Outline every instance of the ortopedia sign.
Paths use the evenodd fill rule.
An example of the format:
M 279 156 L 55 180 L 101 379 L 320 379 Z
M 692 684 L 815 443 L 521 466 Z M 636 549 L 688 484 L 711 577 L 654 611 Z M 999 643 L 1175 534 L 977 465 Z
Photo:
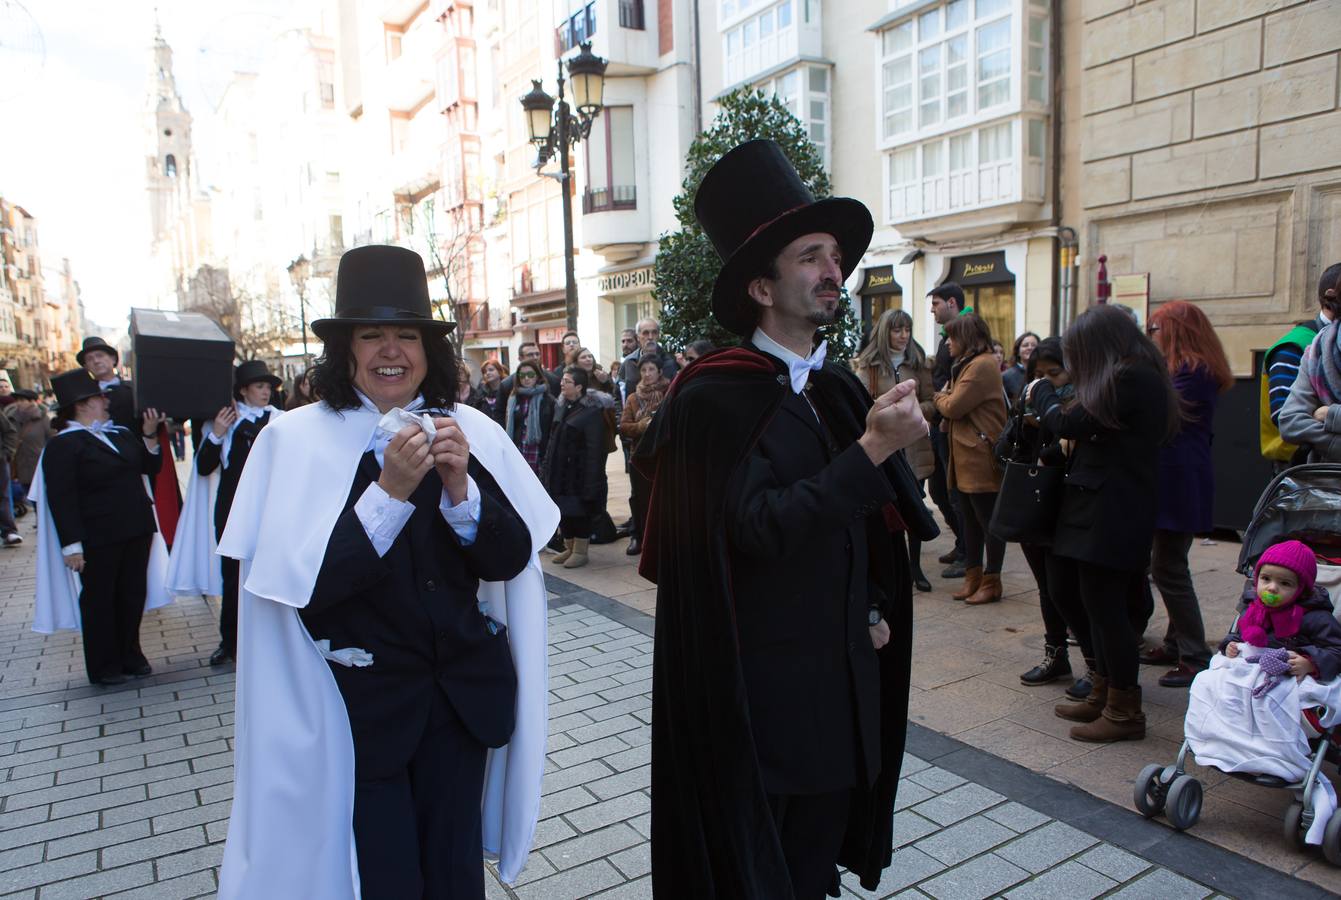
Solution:
M 598 292 L 602 294 L 621 293 L 651 288 L 655 285 L 654 270 L 652 266 L 605 274 L 598 277 Z

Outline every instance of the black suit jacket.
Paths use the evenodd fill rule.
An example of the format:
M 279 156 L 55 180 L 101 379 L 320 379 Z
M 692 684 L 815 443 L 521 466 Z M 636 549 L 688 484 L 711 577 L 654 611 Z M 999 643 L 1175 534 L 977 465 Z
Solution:
M 139 434 L 139 425 L 137 419 L 134 398 L 133 386 L 131 382 L 122 380 L 120 384 L 112 386 L 107 392 L 110 402 L 108 415 L 113 423 L 128 429 L 135 434 Z
M 42 463 L 47 499 L 61 546 L 81 542 L 86 551 L 153 534 L 156 530 L 151 501 L 145 489 L 142 475 L 156 475 L 162 464 L 161 454 L 150 453 L 137 430 L 112 432 L 108 436 L 117 449 L 112 449 L 89 432 L 74 432 L 51 438 L 45 449 Z
M 372 666 L 352 669 L 332 663 L 334 675 L 345 701 L 354 738 L 358 779 L 386 778 L 403 771 L 425 731 L 435 692 L 443 692 L 466 728 L 483 745 L 499 748 L 509 740 L 514 726 L 516 679 L 505 628 L 494 632 L 477 605 L 478 580 L 508 580 L 520 573 L 530 560 L 531 544 L 528 530 L 488 472 L 472 458 L 469 470 L 481 493 L 481 515 L 476 541 L 464 547 L 438 510 L 443 484 L 434 470 L 429 472 L 411 498 L 416 509 L 385 556 L 379 558 L 353 508 L 367 486 L 381 475 L 372 452 L 363 455 L 343 511 L 333 529 L 310 603 L 300 614 L 313 639 L 330 638 L 332 648 L 359 647 L 374 655 Z
M 751 724 L 766 790 L 777 795 L 828 792 L 869 782 L 879 771 L 880 672 L 868 631 L 867 604 L 885 606 L 869 585 L 868 518 L 895 496 L 888 479 L 856 443 L 840 448 L 803 397 L 787 390 L 779 409 L 728 486 L 725 515 L 742 667 L 749 703 Z
M 262 429 L 269 423 L 271 413 L 267 412 L 254 422 L 239 420 L 230 444 L 229 463 L 221 472 L 214 514 L 216 537 L 222 537 L 237 487 L 252 445 Z M 196 469 L 201 476 L 208 476 L 221 466 L 223 446 L 203 437 L 196 451 Z M 212 433 L 206 425 L 201 424 L 199 429 Z

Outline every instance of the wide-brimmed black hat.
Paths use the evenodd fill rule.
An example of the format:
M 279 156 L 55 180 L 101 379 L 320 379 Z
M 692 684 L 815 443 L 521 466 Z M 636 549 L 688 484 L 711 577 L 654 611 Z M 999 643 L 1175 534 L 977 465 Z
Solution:
M 313 332 L 324 340 L 338 327 L 358 325 L 414 325 L 442 335 L 451 331 L 456 324 L 434 318 L 428 291 L 426 272 L 422 257 L 414 251 L 393 245 L 368 245 L 349 250 L 341 256 L 337 277 L 335 309 L 332 317 L 313 321 L 311 325 Z
M 94 350 L 100 350 L 111 354 L 115 362 L 119 363 L 119 353 L 115 347 L 106 343 L 104 339 L 98 336 L 92 336 L 84 339 L 81 350 L 76 354 L 76 360 L 79 365 L 84 365 L 84 359 L 87 352 Z
M 833 234 L 842 252 L 841 270 L 846 280 L 870 244 L 874 224 L 868 208 L 856 199 L 835 197 L 816 201 L 777 143 L 770 140 L 752 140 L 730 150 L 705 174 L 694 199 L 695 216 L 724 263 L 713 287 L 711 302 L 713 314 L 725 328 L 748 338 L 758 320 L 746 287 L 790 241 L 809 233 Z
M 73 406 L 78 401 L 104 393 L 100 387 L 98 382 L 86 369 L 78 368 L 53 376 L 51 380 L 52 389 L 56 395 L 58 408 Z
M 242 388 L 249 384 L 260 382 L 269 383 L 273 389 L 277 388 L 282 384 L 282 380 L 270 372 L 266 363 L 261 360 L 248 360 L 236 365 L 234 373 L 234 395 L 239 395 Z

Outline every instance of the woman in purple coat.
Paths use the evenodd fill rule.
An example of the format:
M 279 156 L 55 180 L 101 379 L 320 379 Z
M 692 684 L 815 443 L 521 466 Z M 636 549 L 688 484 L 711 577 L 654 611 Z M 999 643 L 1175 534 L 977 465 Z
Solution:
M 1151 317 L 1147 331 L 1164 356 L 1181 403 L 1183 423 L 1179 435 L 1159 452 L 1159 504 L 1150 569 L 1170 620 L 1162 644 L 1142 654 L 1141 663 L 1174 667 L 1158 680 L 1165 687 L 1187 687 L 1198 672 L 1208 667 L 1211 654 L 1206 644 L 1204 626 L 1188 562 L 1188 554 L 1195 534 L 1210 532 L 1212 525 L 1214 478 L 1212 455 L 1213 424 L 1218 396 L 1234 384 L 1222 345 L 1208 319 L 1199 308 L 1185 301 L 1172 301 L 1161 306 Z

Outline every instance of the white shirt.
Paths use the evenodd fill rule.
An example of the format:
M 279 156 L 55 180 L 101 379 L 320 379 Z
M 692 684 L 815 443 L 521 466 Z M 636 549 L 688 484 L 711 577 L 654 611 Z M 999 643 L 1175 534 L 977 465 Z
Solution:
M 792 388 L 795 393 L 801 394 L 812 372 L 821 369 L 827 354 L 827 341 L 822 342 L 809 356 L 803 357 L 773 340 L 760 328 L 756 328 L 750 341 L 760 350 L 779 359 L 788 365 Z

